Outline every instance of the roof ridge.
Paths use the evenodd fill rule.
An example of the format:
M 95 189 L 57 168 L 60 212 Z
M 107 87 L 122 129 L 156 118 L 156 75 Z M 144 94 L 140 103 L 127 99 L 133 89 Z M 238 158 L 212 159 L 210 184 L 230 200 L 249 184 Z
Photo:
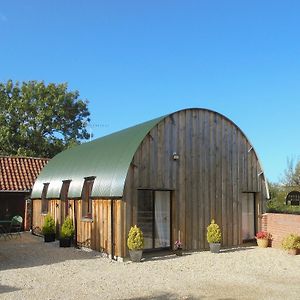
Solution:
M 10 155 L 12 156 L 6 155 L 0 155 L 0 159 L 3 158 L 23 158 L 27 159 L 42 160 L 50 160 L 50 158 L 38 157 L 24 156 Z

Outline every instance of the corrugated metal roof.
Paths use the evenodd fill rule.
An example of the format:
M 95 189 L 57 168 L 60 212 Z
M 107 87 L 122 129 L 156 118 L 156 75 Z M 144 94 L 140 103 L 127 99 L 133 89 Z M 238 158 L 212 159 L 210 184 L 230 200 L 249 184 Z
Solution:
M 59 198 L 63 180 L 71 180 L 68 196 L 71 198 L 80 197 L 85 177 L 96 176 L 92 192 L 92 196 L 107 197 L 122 197 L 127 172 L 133 157 L 138 147 L 149 131 L 165 117 L 164 116 L 129 128 L 75 147 L 64 151 L 55 156 L 44 168 L 38 177 L 34 185 L 31 198 L 40 198 L 42 193 L 44 183 L 50 183 L 48 189 L 47 198 Z

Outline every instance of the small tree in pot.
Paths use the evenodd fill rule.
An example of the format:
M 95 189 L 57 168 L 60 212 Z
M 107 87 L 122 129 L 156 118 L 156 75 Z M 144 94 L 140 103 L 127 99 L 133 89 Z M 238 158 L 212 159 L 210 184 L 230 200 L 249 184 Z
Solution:
M 142 258 L 142 254 L 144 246 L 144 237 L 141 229 L 135 225 L 136 226 L 131 227 L 130 231 L 129 232 L 127 241 L 127 245 L 129 249 L 130 257 L 133 262 L 140 262 L 141 258 Z
M 211 223 L 207 228 L 207 240 L 209 244 L 210 248 L 210 251 L 213 253 L 218 253 L 220 252 L 221 242 L 222 236 L 221 231 L 218 225 L 218 224 L 215 223 L 214 219 L 212 219 Z
M 47 242 L 51 242 L 55 241 L 55 222 L 53 217 L 49 214 L 45 215 L 44 224 L 42 228 L 42 232 L 44 236 L 44 241 Z
M 60 247 L 69 247 L 71 246 L 71 242 L 73 238 L 74 234 L 74 229 L 73 222 L 72 218 L 68 216 L 64 221 L 63 225 L 62 226 L 60 237 Z
M 283 249 L 287 250 L 289 254 L 296 255 L 300 253 L 300 236 L 296 234 L 290 234 L 284 238 L 282 242 L 282 245 Z

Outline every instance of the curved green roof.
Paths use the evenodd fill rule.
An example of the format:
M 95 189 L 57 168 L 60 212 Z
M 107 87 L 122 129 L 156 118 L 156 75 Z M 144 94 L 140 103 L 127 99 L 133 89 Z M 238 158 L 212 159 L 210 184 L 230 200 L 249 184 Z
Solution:
M 31 198 L 41 198 L 44 183 L 50 183 L 47 192 L 47 198 L 59 198 L 63 180 L 71 180 L 68 197 L 73 198 L 81 197 L 82 189 L 85 177 L 95 176 L 95 179 L 91 196 L 108 197 L 122 197 L 127 172 L 133 157 L 141 142 L 151 129 L 162 120 L 166 117 L 164 116 L 152 120 L 92 141 L 80 145 L 62 152 L 57 155 L 45 166 L 35 182 L 32 192 Z

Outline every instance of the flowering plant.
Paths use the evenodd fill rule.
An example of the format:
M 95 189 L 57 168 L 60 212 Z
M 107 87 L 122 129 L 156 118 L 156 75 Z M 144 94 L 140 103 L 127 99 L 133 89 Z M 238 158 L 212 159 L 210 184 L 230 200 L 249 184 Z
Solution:
M 271 234 L 265 231 L 261 231 L 257 233 L 255 237 L 257 239 L 271 239 Z
M 177 250 L 178 249 L 182 249 L 182 243 L 178 240 L 176 241 L 175 241 L 174 245 L 174 249 Z

